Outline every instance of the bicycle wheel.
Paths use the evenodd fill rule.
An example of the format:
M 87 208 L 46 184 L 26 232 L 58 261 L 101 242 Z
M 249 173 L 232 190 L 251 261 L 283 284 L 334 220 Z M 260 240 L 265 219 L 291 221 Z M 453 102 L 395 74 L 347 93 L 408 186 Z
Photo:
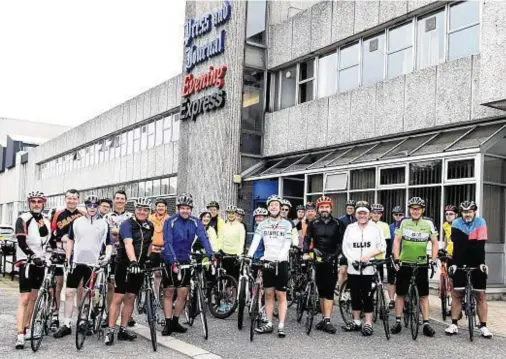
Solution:
M 258 326 L 259 320 L 260 322 L 259 303 L 261 289 L 259 284 L 257 284 L 255 292 L 256 295 L 253 297 L 252 302 L 252 306 L 250 324 L 250 341 L 253 341 L 255 330 Z
M 353 316 L 351 302 L 351 296 L 350 291 L 348 287 L 348 282 L 349 281 L 345 280 L 342 285 L 339 292 L 339 307 L 340 311 L 343 321 L 346 325 L 353 321 Z
M 244 310 L 246 302 L 246 290 L 247 280 L 244 276 L 240 281 L 239 287 L 238 304 L 238 329 L 242 331 L 244 316 Z
M 446 321 L 447 313 L 448 309 L 447 304 L 447 285 L 446 278 L 443 274 L 440 279 L 440 292 L 441 308 L 443 321 Z
M 315 313 L 317 309 L 316 307 L 317 303 L 317 296 L 315 283 L 310 283 L 307 303 L 306 310 L 306 322 L 305 324 L 306 334 L 309 335 L 312 329 L 314 317 Z
M 186 322 L 189 326 L 192 326 L 194 321 L 194 320 L 191 303 L 192 301 L 191 289 L 190 289 L 186 298 L 185 302 L 184 311 Z
M 404 304 L 403 315 L 404 325 L 406 329 L 409 325 L 410 315 L 411 308 L 410 310 L 411 305 L 410 301 L 407 299 L 409 299 L 408 296 L 405 296 L 404 299 Z
M 93 311 L 95 315 L 94 314 L 93 323 L 93 331 L 96 335 L 101 329 L 101 328 L 104 312 L 106 311 L 107 303 L 107 287 L 103 285 L 99 293 L 99 298 L 95 304 L 94 307 Z
M 287 285 L 287 289 L 286 293 L 287 299 L 287 307 L 291 307 L 296 301 L 295 281 L 294 279 L 295 273 L 292 273 L 289 278 Z
M 152 346 L 154 351 L 157 351 L 157 347 L 156 318 L 154 312 L 154 298 L 153 293 L 148 289 L 145 293 L 145 308 L 147 316 L 147 319 L 150 330 L 150 335 Z
M 379 312 L 378 299 L 379 294 L 378 293 L 378 288 L 375 288 L 373 291 L 372 295 L 373 297 L 373 322 L 376 323 L 377 321 Z
M 199 312 L 202 324 L 204 335 L 204 337 L 207 341 L 208 337 L 208 326 L 206 312 L 206 308 L 205 297 L 202 289 L 198 283 L 196 287 L 197 303 Z
M 223 275 L 217 279 L 211 291 L 209 306 L 210 311 L 213 316 L 219 319 L 225 319 L 232 315 L 237 307 L 238 303 L 236 299 L 237 297 L 237 289 L 238 287 L 236 279 L 229 275 Z
M 79 306 L 79 310 L 76 325 L 76 347 L 79 351 L 83 346 L 88 333 L 89 327 L 89 320 L 92 309 L 92 300 L 91 295 L 92 293 L 91 289 L 86 289 L 85 293 L 82 299 L 81 305 Z
M 145 298 L 146 293 L 143 289 L 142 287 L 139 291 L 139 292 L 136 297 L 136 306 L 137 310 L 140 315 L 145 313 L 146 297 Z
M 468 326 L 470 341 L 474 341 L 474 331 L 476 324 L 475 310 L 476 306 L 475 302 L 475 298 L 472 292 L 472 291 L 467 288 L 466 289 L 466 293 L 465 293 L 467 301 L 466 313 L 468 318 Z
M 389 314 L 389 309 L 388 304 L 386 301 L 384 292 L 382 287 L 381 287 L 377 289 L 378 295 L 378 300 L 377 305 L 379 308 L 379 315 L 383 323 L 385 334 L 388 341 L 390 338 Z
M 416 285 L 410 285 L 408 293 L 410 304 L 410 318 L 409 318 L 411 330 L 412 338 L 414 340 L 416 340 L 418 335 L 420 323 L 420 317 L 419 294 Z
M 296 307 L 297 315 L 297 322 L 301 322 L 305 309 L 306 297 L 306 293 L 305 291 L 299 295 L 297 299 L 297 309 Z
M 32 336 L 31 339 L 31 347 L 33 352 L 35 352 L 39 349 L 44 335 L 47 335 L 47 328 L 48 326 L 47 321 L 49 316 L 47 310 L 47 304 L 49 295 L 45 289 L 41 289 L 37 298 L 32 316 L 31 323 Z

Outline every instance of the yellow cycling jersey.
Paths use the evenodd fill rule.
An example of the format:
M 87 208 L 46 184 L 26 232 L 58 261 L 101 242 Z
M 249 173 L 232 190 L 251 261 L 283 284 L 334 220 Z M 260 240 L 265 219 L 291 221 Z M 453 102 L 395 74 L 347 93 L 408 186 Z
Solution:
M 225 253 L 229 255 L 241 255 L 243 252 L 246 234 L 244 227 L 241 223 L 235 221 L 233 222 L 227 222 L 223 224 L 218 233 L 218 245 L 221 250 Z
M 444 236 L 444 240 L 447 244 L 447 247 L 446 247 L 448 255 L 451 256 L 452 256 L 453 252 L 453 243 L 451 239 L 451 227 L 452 227 L 451 223 L 447 222 L 446 221 L 443 225 Z
M 385 222 L 381 221 L 375 222 L 371 220 L 369 221 L 379 227 L 383 235 L 385 242 L 385 247 L 387 243 L 387 241 L 390 241 L 390 236 L 391 238 L 389 225 Z M 383 259 L 385 258 L 385 254 L 384 253 L 376 256 L 375 258 L 379 259 Z

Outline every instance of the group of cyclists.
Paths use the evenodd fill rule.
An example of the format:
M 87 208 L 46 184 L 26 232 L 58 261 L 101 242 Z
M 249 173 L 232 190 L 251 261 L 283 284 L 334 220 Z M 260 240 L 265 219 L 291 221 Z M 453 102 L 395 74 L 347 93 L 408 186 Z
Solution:
M 280 338 L 286 337 L 287 289 L 292 269 L 288 259 L 295 252 L 302 261 L 308 261 L 316 252 L 322 260 L 315 263 L 321 320 L 316 324 L 315 329 L 333 334 L 338 330 L 331 321 L 336 290 L 346 281 L 350 293 L 353 318 L 342 328 L 346 331 L 360 331 L 365 337 L 373 334 L 373 309 L 375 304 L 371 292 L 375 270 L 383 276 L 384 268 L 368 265 L 376 259 L 392 258 L 386 267 L 389 307 L 395 311 L 395 323 L 390 330 L 392 334 L 400 334 L 404 304 L 414 267 L 423 257 L 427 265 L 436 266 L 438 258 L 446 258 L 452 285 L 451 324 L 444 332 L 449 335 L 457 334 L 462 308 L 462 292 L 466 284 L 466 275 L 462 267 L 476 267 L 471 279 L 475 291 L 480 332 L 483 337 L 491 338 L 492 334 L 487 327 L 487 306 L 485 294 L 488 269 L 485 263 L 485 243 L 488 238 L 485 220 L 477 215 L 477 204 L 473 201 L 463 201 L 458 208 L 453 205 L 445 206 L 444 245 L 439 249 L 438 232 L 432 220 L 424 215 L 426 204 L 422 198 L 414 197 L 408 200 L 409 217 L 399 205 L 392 209 L 393 222 L 389 225 L 383 219 L 385 208 L 380 204 L 370 204 L 365 201 L 347 201 L 343 217 L 333 217 L 333 200 L 325 194 L 315 201 L 295 207 L 296 218 L 292 221 L 288 216 L 292 209 L 290 201 L 277 195 L 270 195 L 265 206 L 254 209 L 254 235 L 248 244 L 244 210 L 232 205 L 225 207 L 226 221 L 219 215 L 220 205 L 214 200 L 198 216 L 191 215 L 195 205 L 191 194 L 183 193 L 176 198 L 176 214 L 169 215 L 165 199 L 137 198 L 134 213 L 126 211 L 127 194 L 119 189 L 112 200 L 90 195 L 84 199 L 85 212 L 78 209 L 80 198 L 78 190 L 71 189 L 66 192 L 64 209 L 53 214 L 51 222 L 42 215 L 47 197 L 37 190 L 27 195 L 29 210 L 17 217 L 16 226 L 20 297 L 18 308 L 16 349 L 22 349 L 31 337 L 30 321 L 38 291 L 44 278 L 46 262 L 60 262 L 65 269 L 56 272 L 55 304 L 51 325 L 55 338 L 62 338 L 72 333 L 72 319 L 75 296 L 79 304 L 83 286 L 90 280 L 93 266 L 109 266 L 108 307 L 104 339 L 105 345 L 111 345 L 116 341 L 133 341 L 137 335 L 126 328 L 136 325 L 132 317 L 136 298 L 143 283 L 143 268 L 164 266 L 155 276 L 156 287 L 163 285 L 164 336 L 188 331 L 179 321 L 184 309 L 191 277 L 190 268 L 182 268 L 182 264 L 189 263 L 194 252 L 199 251 L 210 257 L 213 266 L 217 255 L 224 257 L 221 263 L 227 274 L 237 279 L 239 275 L 239 261 L 271 263 L 262 269 L 265 318 L 255 330 L 258 334 L 274 332 L 273 317 L 277 301 L 277 333 Z M 433 337 L 436 332 L 429 322 L 429 278 L 427 269 L 416 272 L 416 285 L 420 299 L 424 336 Z M 59 320 L 61 292 L 65 273 L 66 283 L 63 322 Z M 432 250 L 427 257 L 428 243 Z M 121 316 L 119 328 L 115 325 Z

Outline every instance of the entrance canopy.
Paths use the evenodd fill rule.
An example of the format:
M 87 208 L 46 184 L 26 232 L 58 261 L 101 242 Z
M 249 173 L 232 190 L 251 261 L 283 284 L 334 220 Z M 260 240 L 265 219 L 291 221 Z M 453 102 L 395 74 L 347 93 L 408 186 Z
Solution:
M 268 158 L 244 171 L 242 175 L 245 181 L 252 181 L 269 178 L 326 171 L 333 169 L 357 167 L 368 165 L 400 161 L 444 157 L 451 155 L 469 154 L 485 151 L 506 136 L 506 119 L 483 123 L 458 126 L 453 128 L 382 139 L 383 140 L 372 140 L 368 143 L 358 145 L 348 144 L 330 149 L 310 151 L 309 152 Z

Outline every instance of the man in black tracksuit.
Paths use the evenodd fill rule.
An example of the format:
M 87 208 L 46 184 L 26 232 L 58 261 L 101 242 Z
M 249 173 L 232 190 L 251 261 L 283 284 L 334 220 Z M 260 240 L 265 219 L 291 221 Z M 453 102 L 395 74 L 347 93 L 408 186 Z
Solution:
M 321 196 L 316 203 L 320 217 L 309 223 L 304 240 L 304 258 L 308 258 L 307 254 L 310 250 L 310 243 L 313 242 L 313 248 L 322 253 L 322 262 L 316 262 L 316 286 L 317 284 L 320 300 L 320 305 L 323 318 L 315 327 L 318 330 L 322 330 L 334 334 L 337 330 L 330 322 L 333 307 L 334 293 L 337 281 L 337 259 L 338 255 L 341 251 L 344 231 L 344 227 L 339 220 L 331 216 L 332 204 L 332 200 L 326 196 Z

